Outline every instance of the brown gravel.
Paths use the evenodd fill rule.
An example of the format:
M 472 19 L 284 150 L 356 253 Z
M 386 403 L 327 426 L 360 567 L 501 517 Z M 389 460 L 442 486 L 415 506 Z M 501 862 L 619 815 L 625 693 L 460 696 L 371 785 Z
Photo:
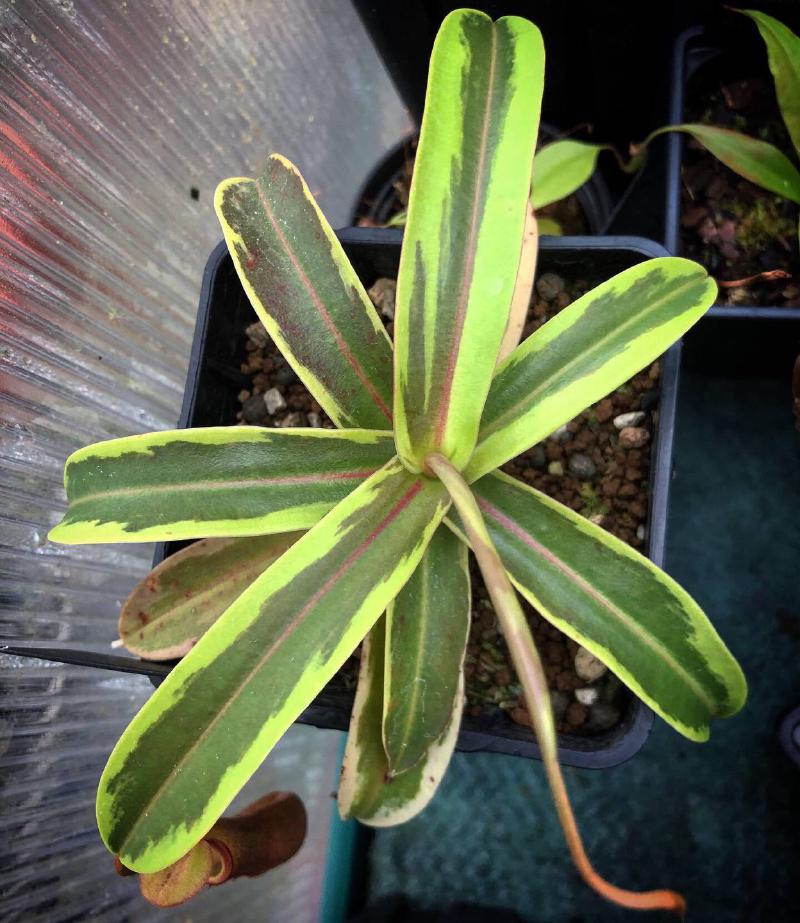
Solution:
M 659 365 L 657 361 L 625 385 L 584 412 L 552 436 L 506 464 L 504 470 L 569 506 L 638 549 L 645 548 L 650 456 L 650 435 L 656 420 Z M 591 684 L 577 676 L 574 663 L 578 647 L 522 601 L 542 656 L 551 691 L 558 730 L 573 733 L 604 732 L 618 722 L 628 693 L 609 671 Z M 334 426 L 283 359 L 259 322 L 247 328 L 246 356 L 240 370 L 251 377 L 251 385 L 239 394 L 242 409 L 237 415 L 238 422 L 266 426 Z M 478 716 L 485 710 L 504 709 L 517 723 L 530 724 L 518 683 L 488 595 L 473 560 L 472 566 L 473 594 L 472 623 L 466 658 L 467 713 Z M 591 286 L 582 281 L 568 283 L 551 273 L 537 281 L 537 293 L 532 300 L 525 337 Z M 390 331 L 394 310 L 394 280 L 382 279 L 374 284 L 369 292 Z M 616 417 L 635 411 L 644 412 L 633 437 L 613 425 Z M 340 673 L 340 680 L 350 689 L 356 683 L 357 653 Z M 587 706 L 576 700 L 575 690 L 597 688 L 597 703 Z M 275 389 L 286 405 L 270 415 L 264 397 Z
M 798 252 L 797 205 L 745 180 L 723 165 L 700 145 L 687 136 L 682 168 L 681 211 L 681 253 L 703 264 L 715 278 L 729 281 L 743 279 L 772 270 L 785 270 L 793 277 L 787 280 L 763 281 L 721 290 L 719 304 L 800 307 L 800 256 Z M 796 157 L 782 121 L 771 81 L 766 77 L 731 82 L 710 90 L 704 85 L 690 84 L 687 100 L 687 121 L 704 123 L 734 130 L 766 141 L 778 147 L 796 164 Z

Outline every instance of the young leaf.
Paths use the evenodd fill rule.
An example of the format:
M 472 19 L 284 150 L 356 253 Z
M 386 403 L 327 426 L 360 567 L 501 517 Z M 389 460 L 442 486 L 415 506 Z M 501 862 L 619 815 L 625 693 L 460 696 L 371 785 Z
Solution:
M 744 706 L 747 685 L 740 668 L 698 605 L 676 582 L 632 548 L 558 502 L 498 471 L 471 485 L 491 537 L 516 587 L 554 626 L 593 653 L 676 730 L 693 740 L 708 740 L 710 719 L 731 715 Z M 450 517 L 463 536 L 463 528 L 451 513 Z
M 601 151 L 609 149 L 608 145 L 593 144 L 567 139 L 552 141 L 540 149 L 534 157 L 531 196 L 534 209 L 538 209 L 567 197 L 576 191 L 590 179 L 595 170 L 597 159 Z
M 391 775 L 382 739 L 382 721 L 383 717 L 385 620 L 379 620 L 363 643 L 358 683 L 343 762 L 338 798 L 339 811 L 343 819 L 354 818 L 369 826 L 384 827 L 406 822 L 423 810 L 434 795 L 445 773 L 458 738 L 464 699 L 463 678 L 461 672 L 449 721 L 443 733 L 428 749 L 424 757 L 414 767 L 396 775 Z
M 624 271 L 576 300 L 529 337 L 501 364 L 492 383 L 481 424 L 479 444 L 467 468 L 466 477 L 472 482 L 541 440 L 654 360 L 689 329 L 714 302 L 717 287 L 701 266 L 686 259 L 667 257 L 652 259 Z
M 171 673 L 131 723 L 113 751 L 99 784 L 97 807 L 98 825 L 105 844 L 130 868 L 140 872 L 158 871 L 176 860 L 202 838 L 286 730 L 336 672 L 410 576 L 449 504 L 440 483 L 413 475 L 395 458 L 347 497 L 315 527 L 290 548 L 234 602 Z
M 123 605 L 119 620 L 119 634 L 127 649 L 138 656 L 153 660 L 176 659 L 188 653 L 202 635 L 248 586 L 303 533 L 296 532 L 288 534 L 205 539 L 195 542 L 167 558 L 140 582 Z
M 389 607 L 386 619 L 385 674 L 383 704 L 383 740 L 390 773 L 404 773 L 420 762 L 451 721 L 456 707 L 470 622 L 471 600 L 467 548 L 457 537 L 441 527 L 435 534 L 414 574 Z
M 161 432 L 109 440 L 78 450 L 68 458 L 65 469 L 65 484 L 69 506 L 62 522 L 49 532 L 49 540 L 63 543 L 132 542 L 275 533 L 309 528 L 391 457 L 395 451 L 391 434 L 365 430 L 273 429 L 258 427 L 211 427 Z
M 800 38 L 785 25 L 776 19 L 762 12 L 751 10 L 734 10 L 749 17 L 755 22 L 767 48 L 770 69 L 774 79 L 776 94 L 783 118 L 795 149 L 800 155 Z
M 222 182 L 215 193 L 215 207 L 241 282 L 258 316 L 297 374 L 337 426 L 385 429 L 391 426 L 392 380 L 390 342 L 382 324 L 351 264 L 297 169 L 283 156 L 272 154 L 258 179 L 232 178 Z
M 416 160 L 398 279 L 395 325 L 395 431 L 399 454 L 412 470 L 422 470 L 426 453 L 439 449 L 459 467 L 465 465 L 475 444 L 479 420 L 506 325 L 521 248 L 543 82 L 544 52 L 540 32 L 530 22 L 510 16 L 493 23 L 485 14 L 470 9 L 449 13 L 438 33 L 431 60 L 425 111 Z
M 635 151 L 642 152 L 655 137 L 673 131 L 688 133 L 707 148 L 711 154 L 732 170 L 744 178 L 766 189 L 792 201 L 800 204 L 800 172 L 782 152 L 771 144 L 730 130 L 702 124 L 679 124 L 664 127 L 655 131 L 641 144 L 634 147 Z
M 498 355 L 497 363 L 502 362 L 518 345 L 522 336 L 527 319 L 535 278 L 539 244 L 539 221 L 529 200 L 526 206 L 526 216 L 519 263 L 517 269 L 508 320 Z

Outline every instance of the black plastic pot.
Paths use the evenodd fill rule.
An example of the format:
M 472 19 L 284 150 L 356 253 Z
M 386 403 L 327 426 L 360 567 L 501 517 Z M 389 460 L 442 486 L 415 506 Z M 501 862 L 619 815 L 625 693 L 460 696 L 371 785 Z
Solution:
M 223 243 L 211 253 L 205 270 L 180 427 L 231 424 L 239 407 L 237 394 L 246 382 L 239 369 L 245 342 L 245 327 L 253 321 L 253 313 Z M 641 238 L 607 238 L 578 237 L 542 240 L 539 270 L 587 278 L 606 278 L 645 259 L 666 254 L 662 246 Z M 663 564 L 680 351 L 677 344 L 663 358 L 658 423 L 654 438 L 647 553 L 656 564 Z M 611 767 L 633 756 L 643 746 L 652 725 L 652 712 L 631 694 L 620 724 L 609 732 L 592 737 L 560 736 L 561 760 L 568 765 L 591 768 Z M 467 751 L 489 751 L 533 757 L 540 755 L 532 733 L 499 711 L 490 717 L 464 716 L 458 747 Z M 378 276 L 394 275 L 397 271 L 402 230 L 354 228 L 339 232 L 340 239 L 360 277 L 369 285 Z M 353 693 L 337 687 L 333 681 L 298 720 L 323 728 L 348 729 Z M 158 545 L 155 563 L 180 546 Z
M 689 81 L 701 74 L 706 80 L 718 75 L 720 83 L 743 75 L 741 61 L 747 62 L 751 71 L 753 59 L 761 62 L 759 66 L 764 73 L 769 74 L 763 51 L 763 44 L 754 27 L 745 42 L 737 29 L 725 30 L 711 35 L 701 27 L 692 27 L 679 35 L 675 43 L 672 66 L 672 87 L 669 124 L 679 124 L 685 121 L 684 109 L 686 88 Z M 668 139 L 664 240 L 667 248 L 672 254 L 679 254 L 680 245 L 681 199 L 681 171 L 685 139 L 683 133 L 671 133 Z M 746 306 L 713 306 L 706 316 L 715 317 L 800 318 L 800 308 L 750 305 Z
M 415 150 L 416 135 L 410 135 L 399 142 L 382 158 L 367 178 L 356 198 L 351 216 L 351 224 L 356 226 L 361 218 L 368 218 L 379 226 L 388 222 L 396 203 L 395 181 L 403 175 L 404 165 Z M 590 179 L 575 193 L 587 223 L 589 233 L 596 235 L 605 233 L 612 214 L 612 198 L 603 175 L 604 158 L 601 157 L 598 168 Z M 544 143 L 559 137 L 557 130 L 542 122 L 540 126 L 540 137 Z

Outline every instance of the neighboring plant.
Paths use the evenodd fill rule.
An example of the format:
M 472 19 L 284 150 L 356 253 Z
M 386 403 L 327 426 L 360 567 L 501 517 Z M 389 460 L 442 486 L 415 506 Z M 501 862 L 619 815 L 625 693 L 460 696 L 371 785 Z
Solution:
M 581 844 L 559 767 L 552 710 L 541 662 L 513 586 L 557 627 L 600 659 L 672 726 L 692 740 L 706 740 L 711 718 L 736 713 L 747 697 L 743 673 L 696 603 L 673 580 L 638 553 L 568 508 L 496 470 L 648 365 L 700 318 L 712 303 L 717 289 L 702 267 L 682 258 L 660 258 L 630 268 L 578 299 L 517 347 L 531 293 L 536 248 L 529 245 L 530 189 L 544 71 L 544 48 L 537 27 L 517 17 L 492 20 L 477 11 L 459 10 L 445 18 L 435 44 L 397 285 L 394 349 L 353 268 L 296 168 L 272 154 L 258 179 L 229 179 L 217 190 L 216 207 L 241 281 L 269 335 L 339 430 L 238 427 L 172 431 L 112 440 L 73 453 L 64 474 L 70 507 L 51 539 L 79 543 L 213 538 L 173 557 L 152 575 L 123 615 L 123 635 L 149 657 L 189 651 L 148 701 L 115 747 L 99 784 L 98 825 L 107 847 L 128 867 L 149 874 L 176 862 L 199 842 L 275 744 L 363 640 L 360 672 L 338 799 L 341 813 L 374 825 L 396 824 L 417 814 L 434 794 L 455 746 L 463 703 L 463 664 L 470 617 L 468 545 L 476 555 L 525 695 L 559 816 L 575 861 L 586 882 L 625 907 L 683 909 L 683 900 L 671 891 L 633 893 L 609 885 L 593 870 Z
M 799 163 L 794 163 L 780 150 L 767 142 L 730 130 L 709 125 L 692 123 L 666 126 L 653 131 L 644 142 L 633 147 L 634 161 L 640 160 L 650 142 L 660 135 L 675 131 L 688 133 L 726 166 L 744 178 L 792 202 L 800 204 L 800 67 L 800 38 L 775 18 L 754 10 L 733 10 L 751 18 L 756 24 L 767 48 L 770 71 L 773 76 L 778 104 Z M 748 279 L 728 284 L 745 284 L 753 280 Z

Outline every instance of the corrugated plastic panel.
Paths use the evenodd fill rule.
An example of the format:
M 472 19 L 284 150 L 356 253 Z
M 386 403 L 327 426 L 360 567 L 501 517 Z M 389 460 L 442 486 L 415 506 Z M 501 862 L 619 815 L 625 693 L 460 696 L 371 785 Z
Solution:
M 113 640 L 119 603 L 149 565 L 150 546 L 67 548 L 47 544 L 46 534 L 64 506 L 60 472 L 66 455 L 89 441 L 174 425 L 178 414 L 203 264 L 220 235 L 211 205 L 214 186 L 224 176 L 253 173 L 264 154 L 277 149 L 297 162 L 335 225 L 346 221 L 356 188 L 379 155 L 408 129 L 400 104 L 348 0 L 85 0 L 4 0 L 0 10 L 0 639 L 103 649 Z M 145 920 L 157 914 L 139 899 L 135 882 L 116 878 L 94 828 L 94 790 L 105 756 L 151 688 L 144 679 L 0 657 L 0 913 L 5 921 Z M 213 889 L 184 911 L 159 912 L 159 919 L 209 920 L 224 908 L 228 918 L 302 921 L 316 918 L 338 751 L 338 735 L 295 727 L 244 793 L 251 800 L 268 789 L 289 787 L 302 792 L 311 813 L 311 836 L 301 855 L 266 879 Z

